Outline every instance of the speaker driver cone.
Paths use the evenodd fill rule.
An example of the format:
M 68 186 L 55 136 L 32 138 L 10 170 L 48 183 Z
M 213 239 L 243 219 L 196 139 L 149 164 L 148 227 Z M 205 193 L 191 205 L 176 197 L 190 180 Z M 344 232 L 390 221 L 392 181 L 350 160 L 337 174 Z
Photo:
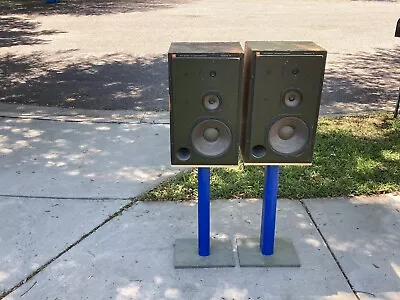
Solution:
M 301 152 L 306 145 L 309 139 L 309 130 L 305 122 L 298 118 L 294 117 L 285 117 L 276 121 L 271 127 L 269 131 L 268 138 L 269 143 L 272 149 L 281 154 L 288 155 L 293 155 Z
M 221 105 L 221 97 L 218 95 L 214 93 L 209 93 L 203 97 L 203 104 L 206 109 L 210 111 L 214 111 L 218 109 Z
M 288 107 L 292 108 L 296 107 L 300 105 L 302 101 L 302 95 L 300 91 L 293 89 L 291 90 L 286 91 L 283 97 L 284 104 Z
M 218 120 L 211 119 L 202 121 L 195 126 L 193 130 L 191 135 L 192 143 L 196 151 L 202 155 L 208 157 L 215 157 L 220 155 L 226 152 L 229 148 L 231 144 L 232 140 L 232 135 L 231 131 L 228 126 L 224 123 Z

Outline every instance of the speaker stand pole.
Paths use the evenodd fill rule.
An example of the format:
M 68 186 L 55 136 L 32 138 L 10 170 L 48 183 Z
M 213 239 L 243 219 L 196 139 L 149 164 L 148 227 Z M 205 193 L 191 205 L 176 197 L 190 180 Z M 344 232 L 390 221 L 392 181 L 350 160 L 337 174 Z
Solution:
M 399 89 L 399 93 L 395 109 L 394 114 L 394 118 L 397 118 L 399 110 L 400 100 L 400 87 Z
M 260 244 L 260 248 L 263 255 L 271 255 L 274 253 L 275 233 L 276 216 L 277 198 L 278 191 L 279 173 L 279 166 L 266 166 L 264 176 L 264 190 L 263 194 L 262 215 L 261 225 Z
M 259 238 L 242 238 L 237 240 L 240 267 L 300 267 L 300 261 L 293 244 L 291 240 L 286 238 L 275 238 L 276 211 L 277 205 L 278 186 L 279 178 L 279 166 L 265 166 L 264 185 L 261 223 L 261 232 Z
M 228 239 L 210 239 L 210 168 L 206 167 L 198 167 L 198 238 L 192 238 L 176 239 L 174 247 L 174 264 L 175 268 L 206 268 L 229 267 L 234 267 L 235 265 L 231 241 Z
M 210 256 L 210 168 L 199 167 L 198 170 L 198 252 L 199 256 Z

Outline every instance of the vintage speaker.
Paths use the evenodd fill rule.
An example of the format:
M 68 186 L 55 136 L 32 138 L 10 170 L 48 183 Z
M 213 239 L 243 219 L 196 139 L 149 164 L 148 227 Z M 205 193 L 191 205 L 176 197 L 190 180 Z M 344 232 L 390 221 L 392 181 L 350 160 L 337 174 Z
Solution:
M 169 69 L 170 119 L 171 124 L 170 129 L 171 165 L 200 166 L 237 165 L 238 161 L 240 125 L 240 114 L 242 94 L 242 81 L 243 51 L 240 43 L 172 43 L 168 53 Z
M 327 51 L 312 42 L 269 41 L 265 42 L 246 42 L 245 53 L 244 78 L 244 90 L 241 147 L 244 163 L 249 164 L 269 165 L 278 164 L 310 164 L 312 159 L 320 102 Z

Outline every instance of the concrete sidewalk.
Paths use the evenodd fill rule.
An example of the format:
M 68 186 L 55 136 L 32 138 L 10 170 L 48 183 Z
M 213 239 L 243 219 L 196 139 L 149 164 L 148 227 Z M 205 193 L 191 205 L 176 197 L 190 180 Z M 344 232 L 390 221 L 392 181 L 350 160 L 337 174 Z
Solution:
M 2 168 L 0 175 L 0 195 L 13 196 L 46 197 L 119 199 L 133 197 L 149 189 L 167 177 L 176 173 L 179 169 L 171 169 L 169 161 L 169 124 L 154 122 L 154 118 L 148 117 L 149 122 L 144 122 L 145 116 L 129 119 L 129 123 L 122 124 L 95 122 L 97 117 L 77 115 L 71 118 L 67 116 L 61 123 L 58 118 L 51 120 L 36 119 L 32 117 L 5 117 L 0 119 L 0 161 Z
M 168 119 L 166 115 L 153 113 L 135 114 L 113 112 L 111 117 L 95 111 L 69 111 L 64 113 L 38 108 L 31 110 L 14 106 L 14 110 L 3 111 L 0 126 L 1 195 L 0 199 L 0 292 L 7 294 L 6 299 L 258 299 L 386 299 L 398 299 L 400 295 L 400 261 L 398 255 L 400 244 L 400 232 L 397 227 L 400 220 L 400 197 L 391 195 L 366 198 L 318 199 L 299 201 L 279 200 L 277 235 L 291 237 L 303 264 L 300 269 L 292 268 L 284 269 L 240 268 L 237 261 L 236 238 L 258 236 L 260 229 L 260 200 L 221 200 L 212 202 L 212 238 L 231 238 L 236 264 L 235 268 L 199 270 L 174 270 L 173 265 L 173 246 L 175 238 L 196 237 L 196 204 L 192 202 L 180 203 L 162 202 L 146 203 L 136 202 L 135 197 L 178 171 L 169 166 L 168 133 Z
M 241 237 L 255 237 L 259 236 L 261 200 L 221 200 L 212 202 L 212 236 L 217 239 L 231 238 L 237 267 L 217 269 L 194 269 L 174 270 L 173 265 L 173 246 L 175 238 L 196 237 L 196 203 L 173 203 L 169 202 L 137 203 L 110 221 L 104 215 L 124 204 L 118 201 L 100 202 L 46 199 L 25 200 L 2 198 L 1 239 L 0 253 L 2 258 L 1 283 L 2 288 L 8 290 L 39 268 L 38 274 L 8 295 L 6 299 L 222 299 L 246 300 L 251 299 L 358 299 L 400 299 L 400 262 L 398 254 L 400 235 L 398 228 L 400 203 L 400 198 L 388 195 L 379 197 L 343 199 L 316 199 L 304 201 L 305 207 L 298 201 L 280 200 L 278 206 L 277 235 L 292 238 L 303 266 L 299 268 L 242 268 L 238 266 L 235 239 Z

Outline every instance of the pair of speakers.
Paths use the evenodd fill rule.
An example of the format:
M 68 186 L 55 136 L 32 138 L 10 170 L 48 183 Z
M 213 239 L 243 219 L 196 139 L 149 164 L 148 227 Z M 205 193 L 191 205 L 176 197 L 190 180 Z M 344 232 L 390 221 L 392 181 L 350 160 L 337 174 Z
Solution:
M 326 51 L 312 42 L 287 42 L 246 42 L 245 53 L 239 43 L 172 43 L 168 55 L 169 71 L 171 164 L 179 166 L 222 166 L 237 165 L 239 143 L 245 164 L 311 164 L 317 123 L 326 58 Z

